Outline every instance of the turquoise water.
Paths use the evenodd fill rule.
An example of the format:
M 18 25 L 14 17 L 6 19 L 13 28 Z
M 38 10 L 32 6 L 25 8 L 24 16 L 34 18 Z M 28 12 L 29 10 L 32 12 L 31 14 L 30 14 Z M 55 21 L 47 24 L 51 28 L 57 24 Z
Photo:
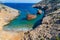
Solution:
M 10 24 L 6 25 L 4 29 L 7 30 L 30 30 L 34 28 L 32 27 L 34 27 L 36 22 L 39 20 L 41 20 L 43 18 L 44 12 L 42 14 L 38 15 L 37 14 L 37 9 L 33 8 L 32 7 L 33 3 L 4 3 L 4 5 L 6 5 L 15 9 L 17 9 L 21 11 L 21 13 L 19 13 L 20 15 L 9 23 Z M 35 15 L 37 15 L 37 18 L 32 20 L 28 20 L 26 19 L 27 17 L 28 12 L 29 13 Z M 40 22 L 41 21 L 39 21 L 39 22 Z M 38 23 L 37 24 L 38 26 Z

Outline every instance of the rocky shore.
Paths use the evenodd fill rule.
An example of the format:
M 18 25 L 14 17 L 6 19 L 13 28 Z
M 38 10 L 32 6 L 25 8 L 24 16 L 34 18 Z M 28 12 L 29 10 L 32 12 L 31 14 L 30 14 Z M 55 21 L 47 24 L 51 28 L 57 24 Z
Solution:
M 59 36 L 60 32 L 60 16 L 59 18 L 60 14 L 60 9 L 58 9 L 58 10 L 48 14 L 47 16 L 43 18 L 42 24 L 38 26 L 38 27 L 31 31 L 29 31 L 26 33 L 25 34 L 24 39 L 27 40 L 56 40 L 56 36 Z
M 33 5 L 33 7 L 38 8 L 39 7 L 45 8 L 45 12 L 46 12 L 45 17 L 43 18 L 42 23 L 42 24 L 37 26 L 37 28 L 35 28 L 34 30 L 30 30 L 30 31 L 26 32 L 24 36 L 24 40 L 57 40 L 57 38 L 56 38 L 57 36 L 60 37 L 60 5 L 58 5 L 58 4 L 60 4 L 60 1 L 59 0 L 55 0 L 55 3 L 56 3 L 56 1 L 57 1 L 57 4 L 54 4 L 53 2 L 51 6 L 51 1 L 53 1 L 53 0 L 43 0 L 38 3 L 37 4 Z M 46 7 L 49 7 L 46 9 Z M 57 7 L 56 5 L 58 5 Z M 58 40 L 60 40 L 59 38 Z M 53 5 L 53 6 L 52 6 Z M 53 9 L 52 9 L 53 8 Z
M 56 36 L 60 36 L 60 7 L 59 6 L 56 6 L 57 7 L 57 10 L 54 9 L 50 9 L 50 7 L 47 9 L 46 11 L 45 17 L 42 19 L 42 24 L 37 26 L 37 28 L 34 29 L 26 32 L 20 32 L 20 31 L 18 31 L 16 32 L 16 31 L 4 31 L 4 30 L 0 31 L 0 40 L 58 40 L 56 39 Z M 17 16 L 13 15 L 12 16 L 10 15 L 11 18 L 13 19 L 12 16 L 14 16 L 14 18 Z M 44 4 L 44 2 L 40 2 L 40 4 L 43 3 L 45 6 L 46 4 Z M 2 20 L 3 21 L 3 23 L 5 23 L 4 20 Z M 58 4 L 60 3 L 60 2 Z M 38 3 L 39 4 L 39 3 Z M 37 5 L 37 4 L 36 4 Z M 49 10 L 48 9 L 49 9 Z M 51 11 L 52 10 L 52 11 Z M 7 16 L 7 15 L 6 15 Z M 5 17 L 5 16 L 4 17 Z M 1 24 L 2 25 L 2 24 Z M 5 25 L 5 24 L 4 24 Z

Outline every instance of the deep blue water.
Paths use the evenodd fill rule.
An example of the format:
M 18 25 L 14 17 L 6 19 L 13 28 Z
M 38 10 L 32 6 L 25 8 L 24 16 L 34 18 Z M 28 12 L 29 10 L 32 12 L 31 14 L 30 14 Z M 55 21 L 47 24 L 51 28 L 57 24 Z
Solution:
M 16 17 L 18 18 L 12 21 L 12 22 L 7 25 L 9 29 L 10 28 L 15 27 L 16 25 L 16 27 L 20 26 L 21 23 L 20 22 L 25 19 L 26 19 L 26 14 L 28 13 L 32 14 L 37 15 L 37 9 L 36 8 L 32 8 L 32 5 L 36 4 L 34 3 L 5 3 L 3 4 L 13 8 L 21 11 L 20 16 Z M 42 19 L 44 15 L 44 11 L 39 17 L 40 18 L 37 18 L 36 22 L 33 27 L 30 28 L 34 28 L 40 24 Z M 36 23 L 37 23 L 37 24 L 36 25 Z M 32 23 L 32 25 L 33 25 L 33 24 Z M 24 30 L 24 29 L 23 28 L 23 30 Z
M 32 8 L 32 5 L 36 4 L 34 3 L 3 3 L 6 5 L 15 9 L 17 9 L 21 11 L 26 12 L 28 11 L 33 14 L 36 14 L 37 10 L 36 12 L 35 8 Z

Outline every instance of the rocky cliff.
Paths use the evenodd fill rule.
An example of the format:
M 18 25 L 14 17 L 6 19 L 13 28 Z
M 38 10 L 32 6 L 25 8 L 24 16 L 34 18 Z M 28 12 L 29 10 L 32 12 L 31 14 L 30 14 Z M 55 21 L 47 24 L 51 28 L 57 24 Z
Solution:
M 42 23 L 41 25 L 37 26 L 37 28 L 34 29 L 34 30 L 32 30 L 25 33 L 24 40 L 58 40 L 56 39 L 56 36 L 60 36 L 60 0 L 55 0 L 55 1 L 52 0 L 42 0 L 41 2 L 38 3 L 37 4 L 33 5 L 33 7 L 36 7 L 37 8 L 37 7 L 41 7 L 44 8 L 46 6 L 48 7 L 47 10 L 45 10 L 46 13 L 45 17 L 43 18 Z M 55 1 L 57 1 L 57 4 L 53 4 L 56 3 Z M 51 1 L 53 1 L 53 3 L 51 4 Z M 52 8 L 54 8 L 52 9 Z M 52 5 L 53 5 L 53 6 Z M 56 6 L 57 5 L 57 6 Z M 60 39 L 59 39 L 60 40 Z
M 60 0 L 43 0 L 38 3 L 32 6 L 33 7 L 41 7 L 46 9 L 47 6 L 47 10 L 44 10 L 48 13 L 52 12 L 60 8 Z
M 59 9 L 55 11 L 51 13 L 50 13 L 43 18 L 42 24 L 38 26 L 38 27 L 31 31 L 29 31 L 26 33 L 25 34 L 24 39 L 27 40 L 57 40 L 55 39 L 57 35 L 58 37 L 60 33 L 60 9 Z

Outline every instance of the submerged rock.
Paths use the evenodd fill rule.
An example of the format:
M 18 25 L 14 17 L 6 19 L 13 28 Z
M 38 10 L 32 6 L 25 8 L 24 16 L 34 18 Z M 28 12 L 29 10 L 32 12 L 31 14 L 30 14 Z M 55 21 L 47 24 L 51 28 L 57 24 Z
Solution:
M 36 15 L 28 14 L 27 16 L 27 20 L 31 20 L 36 18 L 37 16 Z

